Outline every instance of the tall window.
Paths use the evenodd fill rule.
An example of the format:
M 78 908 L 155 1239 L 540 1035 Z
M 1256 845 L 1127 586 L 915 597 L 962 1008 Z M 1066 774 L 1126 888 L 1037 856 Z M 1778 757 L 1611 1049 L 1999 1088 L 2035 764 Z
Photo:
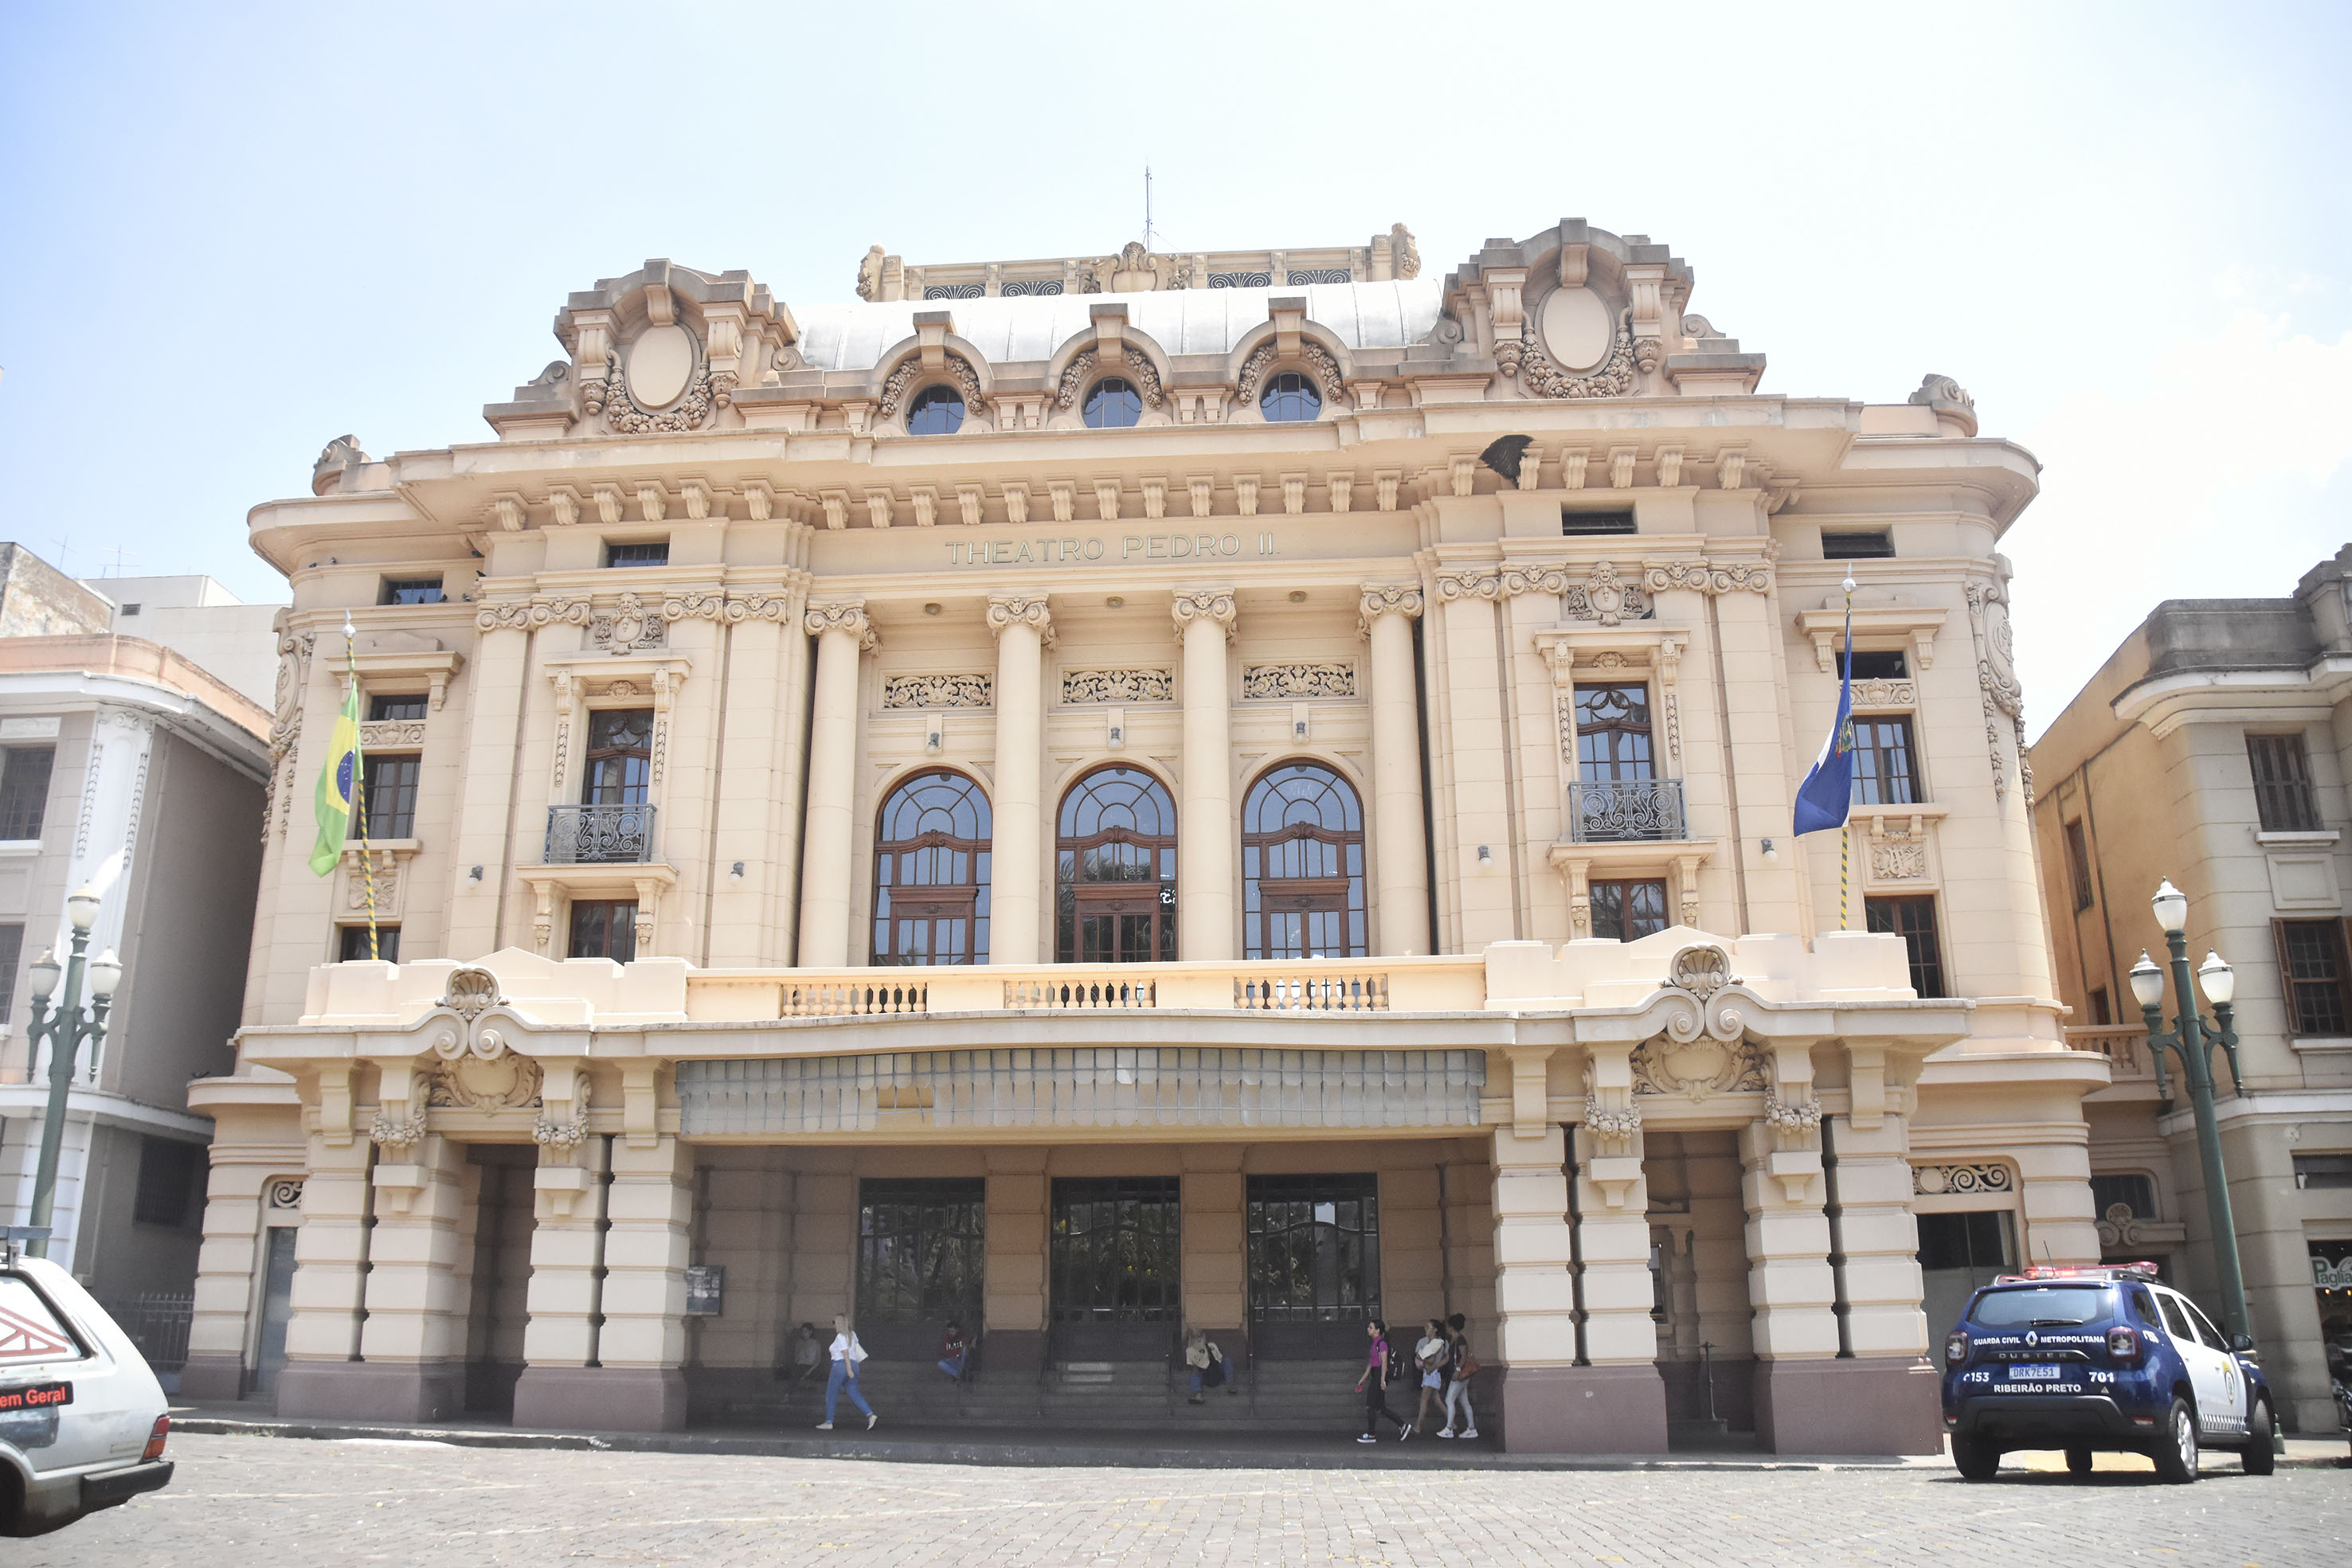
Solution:
M 2247 735 L 2246 743 L 2262 830 L 2273 832 L 2316 831 L 2320 826 L 2304 739 L 2301 735 Z
M 2095 886 L 2084 821 L 2077 819 L 2063 824 L 2068 869 L 2074 909 L 2078 912 L 2090 908 L 2095 901 Z
M 1901 935 L 1907 948 L 1911 985 L 1920 998 L 1943 998 L 1952 994 L 1947 989 L 1940 953 L 1934 896 L 1930 895 L 1865 899 L 1866 926 L 1870 932 Z
M 587 758 L 583 773 L 583 805 L 642 805 L 646 801 L 650 773 L 651 741 L 654 716 L 650 709 L 599 710 L 590 714 Z
M 420 761 L 415 754 L 370 754 L 363 757 L 364 772 L 362 802 L 365 814 L 365 837 L 371 841 L 413 838 Z
M 1292 371 L 1276 375 L 1268 382 L 1261 397 L 1261 413 L 1267 422 L 1312 422 L 1319 415 L 1320 397 L 1313 384 L 1305 375 Z
M 940 1325 L 952 1319 L 976 1331 L 982 1308 L 985 1234 L 985 1178 L 862 1179 L 859 1184 L 859 1226 L 856 1304 L 860 1323 Z
M 1917 787 L 1911 720 L 1906 716 L 1854 715 L 1852 719 L 1854 740 L 1851 800 L 1855 805 L 1906 805 L 1916 803 L 1923 798 Z
M 1177 956 L 1175 915 L 1177 821 L 1173 801 L 1157 779 L 1136 768 L 1112 766 L 1096 769 L 1078 781 L 1064 798 L 1057 831 L 1057 961 L 1107 963 L 1171 961 Z
M 990 844 L 992 829 L 989 800 L 976 782 L 960 774 L 941 770 L 910 776 L 890 793 L 877 814 L 872 958 L 877 965 L 985 964 L 989 956 Z
M 2293 1030 L 2301 1037 L 2339 1037 L 2352 1033 L 2352 996 L 2347 995 L 2346 953 L 2342 923 L 2332 920 L 2282 920 L 2273 924 Z
M 0 925 L 0 1028 L 10 1023 L 22 955 L 23 925 L 20 922 Z
M 1246 1184 L 1247 1270 L 1254 1348 L 1265 1351 L 1267 1339 L 1301 1338 L 1280 1331 L 1316 1325 L 1339 1325 L 1342 1333 L 1327 1337 L 1342 1354 L 1360 1345 L 1363 1322 L 1381 1312 L 1381 1287 L 1378 1179 L 1374 1174 L 1349 1175 L 1251 1176 Z
M 184 1228 L 189 1224 L 193 1212 L 200 1212 L 194 1201 L 204 1189 L 207 1158 L 205 1145 L 142 1134 L 133 1213 L 134 1223 Z
M 635 932 L 637 905 L 634 900 L 573 900 L 570 906 L 569 957 L 603 957 L 624 963 L 634 961 L 635 944 Z
M 1646 685 L 1579 685 L 1575 688 L 1577 736 L 1580 778 L 1586 782 L 1645 781 L 1653 778 L 1652 733 L 1649 697 Z
M 1631 941 L 1660 932 L 1667 926 L 1665 885 L 1660 880 L 1611 880 L 1591 882 L 1588 885 L 1591 936 L 1596 938 Z
M 1084 423 L 1090 428 L 1118 428 L 1133 426 L 1139 421 L 1141 401 L 1136 386 L 1123 378 L 1108 377 L 1097 382 L 1086 396 L 1083 411 Z
M 34 841 L 42 836 L 55 748 L 47 747 L 12 747 L 0 749 L 0 840 Z
M 1364 956 L 1369 952 L 1365 905 L 1363 818 L 1358 795 L 1344 779 L 1321 764 L 1293 762 L 1263 774 L 1246 795 L 1242 817 L 1245 956 L 1252 959 Z
M 1180 1177 L 1054 1178 L 1051 1190 L 1050 1312 L 1058 1323 L 1174 1322 L 1180 1310 Z

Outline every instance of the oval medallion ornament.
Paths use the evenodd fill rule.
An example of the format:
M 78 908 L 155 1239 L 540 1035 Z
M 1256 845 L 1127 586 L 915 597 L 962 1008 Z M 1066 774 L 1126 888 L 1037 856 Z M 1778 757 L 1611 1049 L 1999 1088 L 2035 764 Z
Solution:
M 1597 365 L 1607 356 L 1612 343 L 1612 319 L 1606 305 L 1588 287 L 1559 288 L 1549 296 L 1541 308 L 1540 336 L 1544 350 L 1559 366 L 1580 372 Z
M 684 328 L 671 325 L 650 327 L 641 334 L 629 350 L 626 369 L 627 392 L 641 408 L 651 410 L 662 408 L 676 401 L 687 389 L 695 363 L 695 340 Z

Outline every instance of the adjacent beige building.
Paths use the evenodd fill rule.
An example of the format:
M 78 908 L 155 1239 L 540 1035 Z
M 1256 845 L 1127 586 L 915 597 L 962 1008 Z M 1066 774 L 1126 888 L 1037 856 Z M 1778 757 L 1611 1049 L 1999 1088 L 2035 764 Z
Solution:
M 2233 967 L 2241 1082 L 2216 1053 L 2220 1130 L 2252 1327 L 2285 1418 L 2305 1431 L 2336 1429 L 2327 1355 L 2352 1353 L 2352 964 L 2347 957 L 2345 890 L 2352 879 L 2345 831 L 2352 812 L 2352 546 L 2308 571 L 2287 599 L 2164 601 L 2119 648 L 2032 749 L 2042 794 L 2035 810 L 2060 992 L 2074 1009 L 2069 1039 L 2111 1059 L 2116 1082 L 2086 1100 L 2103 1250 L 2110 1257 L 2162 1260 L 2179 1283 L 2213 1302 L 2218 1290 L 2194 1126 L 2175 1062 L 2171 1099 L 2159 1099 L 2145 1025 L 2126 977 L 2143 948 L 2163 960 L 2165 940 L 2147 902 L 2167 876 L 2189 895 L 2191 960 L 2216 950 Z
M 1190 1418 L 1163 1391 L 1175 1334 L 1205 1326 L 1264 1384 L 1362 1355 L 1365 1320 L 1465 1312 L 1482 1361 L 1478 1415 L 1519 1450 L 1661 1449 L 1724 1424 L 1780 1451 L 1928 1451 L 1939 1441 L 1931 1352 L 1967 1287 L 2022 1257 L 2096 1258 L 2082 1096 L 2108 1083 L 2107 1061 L 2065 1046 L 2039 908 L 2000 538 L 2034 496 L 2036 465 L 1942 376 L 1889 405 L 1759 392 L 1765 361 L 1690 310 L 1695 274 L 1664 246 L 1569 222 L 1430 275 L 1402 225 L 1356 246 L 911 266 L 877 247 L 847 302 L 792 305 L 750 277 L 651 262 L 563 304 L 557 361 L 487 413 L 496 442 L 377 459 L 339 439 L 303 497 L 255 508 L 253 544 L 289 576 L 265 862 L 238 1071 L 193 1092 L 218 1124 L 190 1389 L 269 1395 L 282 1412 L 436 1417 L 465 1408 L 585 1427 L 781 1417 L 772 1379 L 795 1325 L 852 1312 L 880 1359 L 921 1362 L 947 1317 L 978 1332 L 978 1394 L 1014 1389 L 1031 1418 Z M 1837 843 L 1790 840 L 1790 799 L 1835 711 L 1848 571 L 1866 757 L 1843 931 Z M 322 881 L 307 869 L 320 749 L 356 678 L 376 807 L 369 843 Z M 364 959 L 370 879 L 384 958 Z

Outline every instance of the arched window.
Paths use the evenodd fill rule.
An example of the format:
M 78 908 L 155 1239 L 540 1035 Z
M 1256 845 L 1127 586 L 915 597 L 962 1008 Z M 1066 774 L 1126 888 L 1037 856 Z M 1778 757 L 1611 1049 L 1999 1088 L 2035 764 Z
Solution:
M 1107 963 L 1171 961 L 1177 956 L 1175 916 L 1177 826 L 1176 806 L 1156 778 L 1139 768 L 1116 765 L 1097 768 L 1074 784 L 1063 800 L 1057 829 L 1057 961 Z
M 909 434 L 949 434 L 957 432 L 965 418 L 966 407 L 961 393 L 951 387 L 942 384 L 924 388 L 909 403 L 906 419 L 906 427 Z
M 1260 777 L 1246 795 L 1243 813 L 1244 907 L 1245 956 L 1249 959 L 1361 956 L 1369 952 L 1365 900 L 1363 820 L 1359 795 L 1344 779 L 1325 765 L 1305 762 L 1278 765 Z
M 1266 422 L 1308 422 L 1318 418 L 1321 399 L 1314 385 L 1306 375 L 1294 371 L 1284 371 L 1271 379 L 1261 396 L 1261 411 Z
M 1121 377 L 1107 377 L 1095 383 L 1086 397 L 1083 413 L 1084 422 L 1088 428 L 1121 428 L 1136 425 L 1140 416 L 1141 400 L 1136 386 Z
M 961 774 L 940 770 L 911 775 L 891 791 L 878 812 L 876 835 L 873 962 L 877 965 L 984 964 L 989 955 L 991 810 L 980 785 Z

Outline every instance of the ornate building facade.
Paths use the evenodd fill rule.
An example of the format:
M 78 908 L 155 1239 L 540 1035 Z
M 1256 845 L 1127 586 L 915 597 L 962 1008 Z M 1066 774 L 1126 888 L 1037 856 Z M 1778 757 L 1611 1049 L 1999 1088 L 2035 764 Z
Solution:
M 1780 1451 L 1923 1451 L 1938 1442 L 1930 1347 L 1958 1290 L 2019 1258 L 2095 1259 L 2080 1101 L 2108 1068 L 2063 1043 L 2039 909 L 1999 538 L 2034 495 L 2036 467 L 1944 377 L 1886 406 L 1759 392 L 1765 361 L 1689 311 L 1694 273 L 1664 246 L 1568 222 L 1430 277 L 1402 226 L 1359 247 L 912 267 L 876 248 L 849 302 L 793 308 L 761 283 L 656 262 L 571 297 L 555 325 L 566 355 L 486 413 L 497 442 L 378 459 L 333 443 L 305 497 L 255 509 L 253 543 L 290 578 L 267 858 L 238 1072 L 194 1092 L 218 1126 L 190 1388 L 271 1394 L 282 1411 L 436 1416 L 468 1406 L 529 1423 L 614 1427 L 757 1417 L 794 1327 L 849 1311 L 880 1358 L 914 1354 L 952 1316 L 978 1334 L 977 1376 L 1050 1420 L 1108 1384 L 1157 1414 L 1180 1327 L 1210 1328 L 1255 1380 L 1361 1354 L 1364 1320 L 1466 1312 L 1483 1361 L 1482 1413 L 1516 1449 L 1655 1449 L 1724 1424 Z M 1789 839 L 1791 796 L 1835 710 L 1850 570 L 1863 747 L 1847 926 L 1835 843 Z M 371 839 L 325 881 L 307 870 L 309 781 L 354 666 L 367 709 Z M 363 957 L 368 873 L 392 960 Z

